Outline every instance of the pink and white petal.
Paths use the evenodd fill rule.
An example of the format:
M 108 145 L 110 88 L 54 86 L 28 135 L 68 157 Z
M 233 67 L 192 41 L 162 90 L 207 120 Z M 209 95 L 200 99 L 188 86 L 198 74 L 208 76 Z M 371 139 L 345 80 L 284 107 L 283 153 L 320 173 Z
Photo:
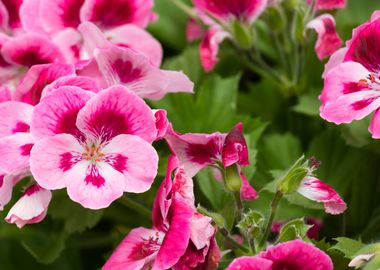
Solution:
M 329 10 L 338 9 L 342 9 L 346 7 L 346 0 L 314 0 L 317 1 L 317 2 L 316 6 L 317 10 Z M 312 4 L 313 0 L 307 0 L 307 2 L 310 6 Z
M 150 33 L 145 30 L 138 27 L 132 24 L 127 24 L 104 32 L 104 34 L 109 41 L 118 46 L 128 48 L 140 53 L 149 59 L 153 66 L 158 67 L 161 65 L 163 56 L 163 50 L 161 44 Z
M 243 128 L 242 123 L 239 123 L 228 133 L 224 142 L 222 154 L 222 160 L 225 167 L 231 166 L 231 165 L 236 163 L 242 166 L 249 166 L 248 150 L 247 145 L 245 139 L 243 135 Z
M 57 63 L 52 63 L 50 64 L 36 65 L 30 68 L 19 84 L 16 88 L 14 95 L 15 100 L 21 101 L 33 105 L 35 105 L 39 103 L 43 89 L 46 86 L 62 76 L 75 75 L 75 70 L 73 65 L 69 65 Z
M 52 197 L 51 191 L 44 189 L 37 185 L 33 185 L 26 190 L 23 195 L 10 210 L 8 214 L 5 219 L 9 223 L 16 224 L 20 229 L 27 224 L 32 224 L 37 223 L 43 220 L 47 213 L 48 206 Z
M 375 111 L 372 117 L 369 127 L 369 131 L 372 135 L 372 138 L 376 139 L 380 139 L 380 111 L 379 109 Z
M 84 90 L 96 93 L 100 91 L 101 89 L 97 81 L 89 77 L 83 76 L 67 76 L 59 78 L 44 88 L 41 97 L 41 99 L 60 88 L 66 86 L 72 86 L 80 88 Z
M 205 71 L 208 72 L 212 71 L 217 63 L 220 61 L 218 59 L 219 45 L 227 38 L 231 35 L 218 27 L 211 27 L 206 33 L 201 43 L 199 48 L 201 60 L 202 65 Z
M 265 259 L 259 257 L 251 256 L 243 256 L 233 260 L 231 264 L 225 269 L 228 270 L 272 270 L 273 261 Z
M 350 94 L 344 95 L 336 100 L 328 102 L 321 111 L 320 116 L 328 121 L 338 124 L 345 123 L 349 123 L 354 120 L 360 120 L 362 119 L 379 108 L 380 108 L 380 93 L 375 90 L 369 90 L 367 91 L 362 91 Z
M 8 12 L 5 5 L 4 5 L 2 1 L 0 1 L 0 29 L 5 32 L 6 31 L 8 30 L 9 16 Z
M 27 32 L 46 34 L 46 32 L 41 23 L 41 19 L 48 14 L 41 15 L 41 10 L 40 8 L 41 0 L 23 0 L 20 9 L 20 18 L 23 29 Z
M 297 191 L 299 193 L 305 197 L 311 200 L 324 203 L 325 211 L 330 214 L 335 215 L 343 213 L 347 208 L 346 204 L 341 198 L 337 192 L 330 186 L 326 184 L 314 177 L 306 177 L 301 183 Z
M 157 135 L 156 140 L 159 140 L 165 137 L 169 125 L 169 121 L 167 117 L 167 114 L 166 110 L 160 109 L 156 110 L 152 110 L 153 113 L 155 118 L 156 124 Z
M 99 209 L 106 208 L 114 201 L 121 197 L 126 187 L 124 175 L 106 162 L 97 162 L 96 164 L 92 164 L 89 162 L 81 162 L 76 164 L 73 168 L 68 171 L 65 180 L 68 194 L 71 199 L 86 208 L 93 209 Z
M 90 134 L 95 138 L 100 138 L 104 141 L 108 141 L 117 135 L 124 134 L 137 135 L 150 143 L 154 141 L 157 133 L 155 125 L 155 120 L 151 110 L 145 102 L 134 93 L 122 86 L 114 86 L 100 92 L 83 107 L 78 114 L 77 123 L 78 128 L 85 134 Z
M 0 211 L 2 211 L 7 204 L 8 204 L 12 197 L 12 194 L 13 188 L 22 177 L 23 176 L 13 175 L 6 175 L 2 172 L 0 175 Z
M 33 33 L 26 33 L 11 39 L 4 44 L 1 49 L 1 52 L 5 60 L 10 63 L 24 66 L 29 67 L 34 66 L 32 65 L 51 63 L 56 61 L 60 62 L 64 62 L 64 58 L 58 47 L 54 44 L 45 36 L 41 34 Z
M 325 65 L 324 71 L 322 75 L 322 78 L 325 78 L 328 72 L 340 64 L 343 63 L 345 55 L 347 52 L 347 47 L 343 47 L 334 52 L 331 56 L 328 61 Z
M 202 214 L 195 213 L 191 219 L 190 238 L 192 242 L 198 250 L 205 248 L 209 244 L 211 239 L 215 234 L 216 231 L 214 227 L 211 225 L 212 219 L 209 217 L 201 215 Z
M 106 156 L 102 160 L 124 175 L 125 188 L 124 191 L 129 192 L 140 193 L 149 190 L 157 174 L 158 164 L 158 156 L 156 150 L 147 142 L 139 137 L 140 136 L 122 134 L 115 137 L 102 149 L 102 153 Z
M 333 16 L 329 14 L 324 14 L 309 22 L 306 27 L 313 29 L 317 32 L 318 38 L 315 47 L 316 52 L 319 59 L 321 60 L 331 55 L 340 48 L 343 42 L 336 31 L 335 20 Z
M 85 50 L 86 48 L 87 54 L 91 57 L 93 57 L 95 48 L 99 48 L 103 49 L 107 48 L 113 44 L 107 39 L 107 38 L 103 32 L 103 31 L 99 29 L 96 25 L 88 21 L 84 21 L 86 22 L 83 22 L 79 25 L 78 30 L 82 36 L 83 37 L 84 45 L 83 43 Z
M 98 65 L 95 59 L 92 58 L 91 60 L 84 60 L 80 61 L 75 64 L 76 72 L 77 76 L 83 76 L 88 77 L 94 79 L 101 88 L 104 89 L 108 87 L 108 85 L 105 79 L 101 73 L 99 69 Z
M 240 191 L 240 196 L 243 201 L 249 201 L 258 199 L 259 196 L 258 196 L 257 192 L 251 185 L 246 177 L 243 173 L 240 174 L 242 181 L 242 185 Z
M 329 71 L 326 75 L 324 79 L 324 87 L 321 94 L 319 98 L 322 102 L 322 108 L 328 101 L 333 101 L 342 96 L 348 94 L 357 92 L 368 89 L 365 84 L 361 84 L 361 80 L 366 80 L 371 73 L 360 64 L 355 62 L 346 62 L 340 64 L 334 68 Z
M 162 98 L 166 94 L 172 92 L 193 92 L 193 84 L 186 75 L 181 72 L 161 70 L 153 66 L 150 62 L 150 60 L 143 55 L 139 54 L 128 48 L 122 48 L 115 46 L 111 46 L 106 49 L 97 49 L 94 51 L 94 55 L 97 61 L 99 68 L 109 85 L 123 84 L 143 98 L 158 99 Z
M 82 45 L 83 42 L 82 37 L 79 32 L 72 28 L 67 28 L 63 30 L 54 35 L 52 42 L 59 48 L 62 53 L 66 63 L 73 63 L 73 64 L 79 61 L 81 57 L 81 53 Z
M 176 133 L 170 125 L 165 138 L 172 151 L 178 158 L 188 177 L 193 177 L 198 172 L 209 165 L 213 164 L 215 160 L 222 160 L 222 152 L 223 146 L 226 136 L 225 134 L 217 133 L 209 134 L 193 133 L 183 134 Z
M 163 241 L 160 249 L 158 252 L 152 269 L 155 270 L 168 269 L 177 263 L 180 258 L 185 252 L 189 243 L 190 235 L 191 219 L 193 215 L 193 209 L 189 207 L 186 201 L 180 195 L 175 193 L 173 199 L 171 207 L 172 215 L 170 222 L 170 226 Z
M 357 270 L 360 267 L 362 267 L 364 263 L 365 263 L 372 259 L 375 255 L 375 253 L 369 253 L 367 254 L 363 254 L 356 256 L 352 259 L 348 265 L 350 267 L 355 267 Z
M 84 141 L 84 136 L 80 130 L 76 127 L 77 116 L 79 112 L 94 95 L 93 93 L 74 86 L 63 86 L 44 97 L 38 105 L 34 108 L 31 125 L 31 132 L 34 138 L 38 140 L 45 137 L 63 133 L 70 134 L 82 141 Z
M 25 103 L 14 101 L 7 101 L 0 104 L 0 138 L 11 135 L 18 132 L 27 132 L 29 131 L 32 114 L 33 110 L 33 106 Z
M 36 142 L 31 151 L 30 164 L 30 169 L 33 176 L 39 185 L 44 188 L 51 190 L 60 189 L 66 187 L 66 177 L 71 169 L 78 163 L 82 161 L 82 154 L 84 151 L 84 147 L 80 144 L 76 138 L 68 134 L 61 134 L 54 136 L 41 139 Z M 71 180 L 73 179 L 67 178 L 67 179 Z
M 191 42 L 201 39 L 205 34 L 205 30 L 203 29 L 201 25 L 198 24 L 196 20 L 192 19 L 189 19 L 187 23 L 186 30 L 186 36 L 188 41 Z
M 29 164 L 30 152 L 33 146 L 34 141 L 30 133 L 17 133 L 10 136 L 0 138 L 0 156 L 2 157 L 0 160 L 0 170 L 7 174 L 11 174 L 15 175 L 25 171 L 29 168 Z
M 11 96 L 11 92 L 9 88 L 5 86 L 0 86 L 0 103 L 4 102 L 9 101 L 12 99 Z
M 129 231 L 129 233 L 122 241 L 102 268 L 102 270 L 140 270 L 150 266 L 155 257 L 164 237 L 164 233 L 153 229 L 148 229 L 141 227 Z
M 110 28 L 130 23 L 134 24 L 140 27 L 145 28 L 155 17 L 152 11 L 153 5 L 153 0 L 86 0 L 80 12 L 80 17 L 82 22 L 89 21 L 94 23 L 103 28 Z
M 41 22 L 46 32 L 50 34 L 54 34 L 66 28 L 70 27 L 75 28 L 79 25 L 80 21 L 80 17 L 79 15 L 81 7 L 85 0 L 40 0 L 40 11 L 42 15 L 41 18 Z
M 294 240 L 292 241 L 284 242 L 274 246 L 270 247 L 265 251 L 258 254 L 258 257 L 263 258 L 269 260 L 273 262 L 273 266 L 279 269 L 291 269 L 314 270 L 333 270 L 333 264 L 331 258 L 325 253 L 319 249 L 308 243 L 304 242 L 300 240 Z

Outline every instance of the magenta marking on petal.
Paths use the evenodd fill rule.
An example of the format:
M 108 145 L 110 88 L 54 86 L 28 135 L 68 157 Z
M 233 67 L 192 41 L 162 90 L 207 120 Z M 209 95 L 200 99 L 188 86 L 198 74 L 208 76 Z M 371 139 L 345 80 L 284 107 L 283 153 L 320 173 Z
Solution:
M 23 132 L 29 132 L 30 126 L 27 124 L 23 122 L 18 122 L 15 127 L 12 131 L 12 133 Z
M 161 245 L 161 242 L 160 237 L 158 232 L 157 231 L 155 236 L 151 236 L 147 239 L 142 239 L 142 242 L 139 243 L 132 247 L 132 251 L 130 253 L 129 258 L 135 261 L 143 259 L 149 256 L 158 251 Z
M 191 161 L 202 165 L 205 164 L 209 164 L 213 163 L 213 159 L 217 157 L 219 153 L 220 155 L 220 150 L 219 145 L 217 141 L 213 139 L 212 139 L 205 144 L 189 144 L 186 148 L 185 150 Z
M 345 83 L 343 87 L 343 94 L 348 94 L 360 91 L 364 89 L 369 88 L 364 85 L 359 83 L 353 82 L 348 82 L 350 83 Z
M 66 1 L 70 3 L 65 3 L 63 9 L 62 15 L 62 20 L 64 23 L 66 27 L 71 27 L 76 28 L 80 23 L 80 16 L 79 18 L 80 9 L 84 2 L 84 0 L 73 0 L 71 1 Z
M 39 51 L 39 47 L 34 47 L 36 48 L 31 47 L 29 51 L 25 51 L 24 53 L 20 53 L 19 55 L 14 58 L 16 62 L 28 67 L 32 67 L 34 65 L 51 63 L 55 60 L 49 57 L 50 56 L 45 56 Z
M 19 27 L 20 25 L 19 10 L 23 0 L 2 0 L 2 2 L 6 8 L 8 12 L 9 16 L 9 24 L 12 28 Z
M 109 164 L 116 170 L 122 173 L 127 170 L 127 162 L 128 158 L 122 155 L 118 154 L 111 154 L 106 156 L 105 156 L 103 160 Z
M 30 156 L 30 153 L 32 148 L 34 144 L 28 144 L 24 145 L 20 147 L 21 153 L 21 155 L 26 156 Z
M 0 188 L 3 186 L 4 182 L 4 176 L 6 175 L 0 175 Z
M 363 100 L 358 101 L 352 104 L 351 103 L 351 107 L 355 110 L 360 110 L 366 107 L 372 103 L 373 101 L 377 99 L 378 98 L 372 97 L 374 98 L 370 98 Z
M 129 22 L 133 21 L 134 17 L 134 11 L 137 9 L 134 5 L 134 1 L 116 0 L 97 0 L 92 8 L 92 12 L 91 16 L 88 20 L 99 24 L 104 27 L 108 27 L 121 25 Z
M 76 153 L 75 154 L 68 152 L 65 153 L 60 155 L 60 157 L 59 168 L 63 170 L 64 172 L 70 169 L 76 164 L 80 161 L 82 160 L 82 156 L 80 154 Z
M 30 196 L 37 192 L 41 190 L 41 187 L 38 185 L 32 185 L 34 186 L 30 186 L 24 193 L 24 195 L 29 196 Z
M 100 175 L 96 165 L 92 164 L 88 167 L 86 176 L 84 182 L 85 180 L 86 184 L 90 184 L 98 188 L 102 187 L 105 183 L 105 179 Z
M 128 61 L 124 61 L 121 59 L 119 59 L 114 62 L 112 66 L 118 75 L 122 83 L 127 83 L 135 81 L 142 77 L 142 71 L 139 69 L 134 68 L 132 62 Z

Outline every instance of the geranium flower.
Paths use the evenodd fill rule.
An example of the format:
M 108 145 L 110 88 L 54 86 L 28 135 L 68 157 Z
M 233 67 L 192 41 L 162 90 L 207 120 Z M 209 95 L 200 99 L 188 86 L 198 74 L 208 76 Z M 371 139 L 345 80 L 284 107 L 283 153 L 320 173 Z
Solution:
M 9 223 L 16 224 L 20 229 L 27 224 L 32 224 L 37 223 L 44 219 L 47 213 L 49 203 L 52 197 L 51 191 L 42 188 L 36 184 L 26 189 L 26 190 L 22 196 L 10 210 L 5 220 Z
M 244 256 L 236 259 L 228 266 L 227 270 L 274 270 L 281 269 L 304 270 L 333 270 L 333 264 L 329 256 L 322 251 L 308 243 L 298 240 L 292 240 L 294 241 L 285 242 L 269 248 L 265 251 L 260 253 L 256 256 Z
M 315 30 L 318 34 L 318 38 L 315 46 L 315 50 L 319 59 L 321 60 L 331 55 L 342 45 L 342 41 L 336 31 L 335 20 L 333 16 L 329 14 L 324 14 L 314 19 L 307 24 L 307 28 L 311 28 Z
M 346 7 L 347 2 L 346 0 L 307 0 L 307 2 L 310 6 L 314 1 L 316 1 L 316 9 L 319 10 L 328 10 L 337 9 L 341 9 Z
M 336 124 L 349 123 L 354 120 L 359 120 L 374 112 L 369 129 L 373 138 L 380 138 L 379 111 L 380 104 L 379 93 L 379 78 L 380 72 L 379 68 L 380 64 L 377 53 L 377 45 L 380 38 L 380 23 L 379 12 L 375 12 L 370 21 L 364 24 L 353 31 L 353 38 L 347 44 L 347 48 L 339 52 L 339 54 L 329 66 L 327 71 L 324 76 L 325 81 L 324 88 L 320 97 L 322 104 L 320 111 L 321 117 Z
M 154 227 L 152 229 L 138 228 L 131 231 L 114 252 L 104 266 L 103 270 L 129 269 L 133 270 L 144 269 L 148 267 L 158 270 L 173 268 L 174 269 L 199 269 L 195 267 L 215 267 L 220 259 L 219 251 L 214 238 L 215 230 L 210 223 L 210 218 L 201 215 L 195 212 L 194 201 L 193 186 L 192 179 L 187 176 L 182 168 L 178 166 L 178 160 L 172 156 L 169 160 L 166 176 L 157 193 L 153 208 L 153 223 Z M 172 181 L 171 176 L 174 171 L 174 178 Z
M 153 114 L 144 101 L 120 85 L 102 91 L 95 96 L 91 92 L 75 87 L 63 86 L 44 97 L 34 110 L 31 127 L 31 133 L 37 141 L 32 149 L 30 164 L 32 174 L 40 186 L 50 190 L 60 189 L 66 187 L 70 198 L 88 208 L 97 209 L 106 207 L 122 195 L 124 191 L 129 192 L 141 193 L 149 189 L 156 175 L 158 158 L 156 151 L 150 144 L 155 138 L 157 133 Z

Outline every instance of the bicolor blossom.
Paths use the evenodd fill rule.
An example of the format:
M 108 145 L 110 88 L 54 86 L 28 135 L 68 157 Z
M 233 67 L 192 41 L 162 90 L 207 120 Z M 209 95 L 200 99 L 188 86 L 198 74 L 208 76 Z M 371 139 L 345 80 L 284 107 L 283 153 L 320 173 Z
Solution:
M 240 166 L 245 166 L 249 165 L 247 144 L 242 133 L 242 124 L 238 123 L 228 134 L 223 134 L 218 132 L 210 134 L 192 133 L 180 134 L 173 130 L 172 126 L 169 126 L 165 139 L 184 167 L 187 174 L 192 177 L 205 167 L 212 165 L 220 165 L 227 167 L 236 164 Z M 245 176 L 241 174 L 242 181 L 241 194 L 242 199 L 246 200 L 257 199 L 257 193 L 251 186 Z
M 324 75 L 324 87 L 320 99 L 322 103 L 320 110 L 321 117 L 336 124 L 349 123 L 355 120 L 360 120 L 374 112 L 369 128 L 373 138 L 380 138 L 380 123 L 379 118 L 380 98 L 380 82 L 379 78 L 380 74 L 380 59 L 377 53 L 377 49 L 380 38 L 380 13 L 376 11 L 368 22 L 354 29 L 352 39 L 346 43 L 347 48 L 338 51 L 333 60 L 327 67 L 328 69 Z
M 31 132 L 36 141 L 31 152 L 30 169 L 35 179 L 41 187 L 51 190 L 66 188 L 70 198 L 88 208 L 97 209 L 106 207 L 126 192 L 142 193 L 149 189 L 157 173 L 158 156 L 151 143 L 157 136 L 154 117 L 150 109 L 143 100 L 130 91 L 121 86 L 113 86 L 96 94 L 74 86 L 62 86 L 44 97 L 34 110 L 31 125 Z
M 323 14 L 309 22 L 306 27 L 313 29 L 317 32 L 318 38 L 315 46 L 315 50 L 319 59 L 321 60 L 333 54 L 336 50 L 340 48 L 342 44 L 342 40 L 341 39 L 336 31 L 335 20 L 333 16 L 329 14 Z
M 27 224 L 32 224 L 37 223 L 44 219 L 47 213 L 49 203 L 52 197 L 51 191 L 41 188 L 39 185 L 35 184 L 26 189 L 24 193 L 21 197 L 11 209 L 5 219 L 9 223 L 13 223 L 17 225 L 17 227 L 21 228 Z
M 176 270 L 185 269 L 212 269 L 216 267 L 220 258 L 220 253 L 214 237 L 215 233 L 215 229 L 211 224 L 211 219 L 195 212 L 194 201 L 193 186 L 192 179 L 187 176 L 182 168 L 178 166 L 178 160 L 174 156 L 170 157 L 166 176 L 157 193 L 153 208 L 153 229 L 148 229 L 140 227 L 131 231 L 114 252 L 104 266 L 103 270 L 129 269 L 133 270 L 144 269 L 151 267 L 155 270 L 162 270 L 171 268 Z M 173 181 L 171 178 L 172 173 L 174 173 Z
M 227 268 L 227 270 L 278 270 L 282 269 L 303 270 L 333 270 L 333 264 L 330 258 L 327 254 L 310 244 L 299 240 L 292 240 L 294 241 L 285 242 L 271 247 L 255 256 L 245 256 L 235 259 Z
M 326 10 L 341 9 L 346 7 L 347 1 L 348 0 L 307 0 L 307 3 L 310 5 L 314 3 L 316 1 L 315 5 L 317 10 Z

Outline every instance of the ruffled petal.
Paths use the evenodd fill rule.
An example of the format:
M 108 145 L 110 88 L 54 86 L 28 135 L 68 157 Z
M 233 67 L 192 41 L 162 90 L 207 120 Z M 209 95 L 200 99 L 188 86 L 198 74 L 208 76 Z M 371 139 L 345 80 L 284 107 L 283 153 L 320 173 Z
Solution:
M 245 175 L 242 173 L 240 174 L 242 181 L 242 183 L 240 191 L 240 196 L 242 200 L 247 201 L 255 200 L 259 197 L 256 190 L 252 187 Z
M 153 113 L 155 118 L 156 123 L 157 135 L 156 140 L 159 140 L 165 137 L 167 130 L 169 126 L 169 121 L 167 117 L 167 113 L 166 110 L 160 109 L 158 110 L 152 110 Z
M 33 106 L 25 103 L 13 101 L 7 101 L 0 104 L 0 138 L 11 135 L 18 132 L 28 132 L 30 128 L 30 124 L 33 110 Z
M 48 14 L 44 14 L 44 16 L 41 16 L 41 10 L 40 8 L 41 0 L 23 0 L 20 9 L 20 18 L 23 29 L 27 32 L 46 34 L 46 32 L 41 23 L 41 19 Z M 50 1 L 53 2 L 55 1 Z
M 262 258 L 251 256 L 243 256 L 233 260 L 226 270 L 272 270 L 273 261 Z
M 243 133 L 243 127 L 241 123 L 239 123 L 228 133 L 224 142 L 222 154 L 222 160 L 225 167 L 231 166 L 231 165 L 236 163 L 242 166 L 249 166 L 248 151 L 247 145 Z

